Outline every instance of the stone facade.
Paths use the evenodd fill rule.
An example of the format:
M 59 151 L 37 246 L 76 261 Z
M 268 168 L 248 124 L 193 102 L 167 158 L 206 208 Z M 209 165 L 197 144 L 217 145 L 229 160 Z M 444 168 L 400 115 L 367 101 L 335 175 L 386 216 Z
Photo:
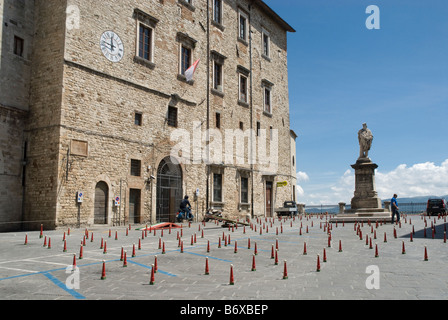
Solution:
M 292 159 L 295 147 L 291 141 L 287 70 L 287 32 L 295 31 L 261 1 L 211 1 L 207 9 L 207 2 L 196 0 L 115 1 L 112 6 L 100 1 L 74 0 L 35 1 L 33 26 L 34 31 L 32 58 L 33 65 L 30 78 L 28 124 L 23 126 L 27 150 L 26 180 L 22 210 L 26 228 L 36 228 L 42 223 L 48 228 L 69 225 L 148 223 L 173 220 L 183 195 L 189 194 L 195 214 L 200 218 L 209 207 L 222 210 L 227 217 L 244 219 L 248 216 L 272 216 L 275 205 L 294 198 L 295 188 L 276 188 L 276 182 L 287 181 L 289 186 L 295 186 L 295 171 Z M 101 43 L 101 35 L 111 31 L 119 37 L 124 49 L 115 60 L 109 60 L 104 48 L 115 48 L 115 42 Z M 183 56 L 190 63 L 200 60 L 192 81 L 187 81 L 181 69 Z M 78 202 L 78 193 L 83 193 L 82 202 Z M 118 196 L 121 200 L 118 207 L 114 201 Z M 141 46 L 146 48 L 146 52 L 139 51 Z

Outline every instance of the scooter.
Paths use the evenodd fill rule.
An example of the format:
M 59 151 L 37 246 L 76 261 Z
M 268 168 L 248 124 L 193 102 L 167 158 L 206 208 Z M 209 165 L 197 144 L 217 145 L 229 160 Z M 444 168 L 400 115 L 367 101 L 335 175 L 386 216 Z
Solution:
M 177 214 L 176 218 L 177 222 L 181 223 L 184 220 L 193 221 L 194 216 L 193 215 L 190 209 L 190 218 L 188 219 L 186 218 L 187 212 L 183 210 L 180 210 Z

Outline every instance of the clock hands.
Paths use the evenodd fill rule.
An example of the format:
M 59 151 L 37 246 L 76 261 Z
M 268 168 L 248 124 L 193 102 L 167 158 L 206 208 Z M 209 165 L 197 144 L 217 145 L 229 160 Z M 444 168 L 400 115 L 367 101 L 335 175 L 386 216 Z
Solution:
M 110 41 L 110 46 L 112 51 L 116 50 L 115 49 L 115 46 L 113 44 L 113 39 L 111 36 Z
M 121 60 L 123 56 L 123 44 L 121 40 L 118 35 L 117 35 L 111 31 L 105 31 L 101 37 L 100 45 L 104 55 L 106 56 L 106 58 L 113 62 L 117 62 Z

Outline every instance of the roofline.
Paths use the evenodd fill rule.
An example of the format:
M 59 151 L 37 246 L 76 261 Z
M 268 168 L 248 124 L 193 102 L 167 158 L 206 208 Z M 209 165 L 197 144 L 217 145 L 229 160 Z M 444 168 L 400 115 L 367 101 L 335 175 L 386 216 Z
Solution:
M 295 32 L 297 31 L 293 28 L 284 20 L 263 1 L 261 0 L 254 0 L 253 2 L 259 6 L 262 10 L 274 19 L 282 28 L 288 32 Z

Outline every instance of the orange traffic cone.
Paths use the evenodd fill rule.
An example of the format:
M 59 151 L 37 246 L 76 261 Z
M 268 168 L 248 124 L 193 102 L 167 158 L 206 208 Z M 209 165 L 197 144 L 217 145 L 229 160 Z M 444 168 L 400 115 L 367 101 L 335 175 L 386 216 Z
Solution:
M 284 260 L 284 266 L 283 279 L 288 279 L 287 269 L 286 260 Z
M 205 266 L 205 275 L 209 275 L 209 268 L 208 257 L 206 257 Z
M 103 259 L 102 273 L 101 278 L 101 280 L 105 280 L 106 278 L 105 262 Z
M 154 265 L 152 265 L 151 270 L 150 285 L 154 285 L 155 284 L 154 269 Z

